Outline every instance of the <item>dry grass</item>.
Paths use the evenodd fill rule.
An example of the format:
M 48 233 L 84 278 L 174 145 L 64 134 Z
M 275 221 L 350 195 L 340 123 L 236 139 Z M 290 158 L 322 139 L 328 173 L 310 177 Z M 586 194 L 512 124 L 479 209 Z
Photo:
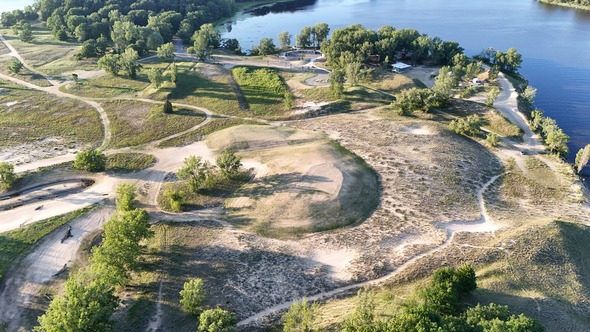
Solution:
M 101 103 L 110 118 L 112 134 L 111 147 L 120 147 L 133 146 L 153 141 L 191 128 L 204 121 L 206 116 L 202 113 L 194 110 L 181 108 L 175 108 L 173 113 L 169 114 L 162 113 L 162 105 L 156 105 L 142 102 L 122 100 L 107 102 Z
M 85 103 L 71 99 L 61 98 L 43 92 L 39 92 L 4 82 L 0 82 L 0 127 L 4 128 L 0 132 L 0 146 L 12 146 L 49 138 L 58 139 L 59 143 L 69 146 L 84 145 L 96 145 L 102 141 L 103 131 L 99 116 L 95 109 Z
M 490 109 L 485 113 L 483 117 L 484 121 L 483 126 L 487 128 L 501 136 L 514 139 L 522 139 L 523 131 L 517 126 L 508 121 L 504 116 L 494 109 Z

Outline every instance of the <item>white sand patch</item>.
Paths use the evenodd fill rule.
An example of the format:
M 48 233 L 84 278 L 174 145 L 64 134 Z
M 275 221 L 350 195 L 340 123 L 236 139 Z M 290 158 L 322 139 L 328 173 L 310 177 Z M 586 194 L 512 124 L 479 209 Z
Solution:
M 398 130 L 403 133 L 407 133 L 415 135 L 434 135 L 433 131 L 427 127 L 423 126 L 419 127 L 403 127 Z
M 10 107 L 15 105 L 19 103 L 19 101 L 11 101 L 13 102 L 8 102 L 4 103 L 5 106 Z
M 323 107 L 329 104 L 330 103 L 324 102 L 318 102 L 308 101 L 298 106 L 298 108 L 293 110 L 293 114 L 303 114 L 320 111 Z
M 352 276 L 348 269 L 349 263 L 359 256 L 357 252 L 347 249 L 332 250 L 326 249 L 313 251 L 310 255 L 311 259 L 319 264 L 327 266 L 329 270 L 329 276 L 334 279 L 343 280 L 349 280 Z

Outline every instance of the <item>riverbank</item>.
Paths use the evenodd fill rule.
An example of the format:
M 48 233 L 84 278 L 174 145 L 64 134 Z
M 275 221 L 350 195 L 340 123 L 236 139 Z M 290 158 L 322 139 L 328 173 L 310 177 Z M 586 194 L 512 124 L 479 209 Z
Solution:
M 572 8 L 581 10 L 590 11 L 590 6 L 586 6 L 582 5 L 567 3 L 559 2 L 544 0 L 539 0 L 539 2 L 550 5 L 554 5 L 556 6 Z

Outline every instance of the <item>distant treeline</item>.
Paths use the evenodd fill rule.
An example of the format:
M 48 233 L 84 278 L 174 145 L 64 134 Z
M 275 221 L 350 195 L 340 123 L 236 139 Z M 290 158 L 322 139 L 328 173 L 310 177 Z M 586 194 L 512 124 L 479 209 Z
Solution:
M 541 0 L 541 2 L 543 2 L 553 4 L 569 6 L 576 7 L 586 7 L 590 8 L 590 0 Z
M 185 42 L 189 42 L 194 32 L 200 28 L 203 24 L 212 22 L 223 17 L 231 16 L 236 11 L 236 2 L 247 2 L 243 0 L 64 0 L 39 0 L 31 6 L 9 12 L 2 13 L 0 23 L 5 27 L 17 26 L 23 22 L 38 19 L 45 22 L 58 40 L 66 40 L 74 38 L 81 42 L 103 38 L 111 41 L 115 23 L 126 25 L 126 32 L 130 31 L 135 34 L 133 46 L 140 54 L 150 48 L 146 45 L 151 34 L 152 45 L 164 43 L 171 41 L 174 35 L 181 37 Z

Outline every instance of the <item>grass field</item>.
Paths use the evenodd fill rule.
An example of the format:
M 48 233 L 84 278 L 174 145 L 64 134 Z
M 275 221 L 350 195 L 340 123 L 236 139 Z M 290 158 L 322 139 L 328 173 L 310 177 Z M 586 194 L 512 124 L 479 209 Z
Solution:
M 243 124 L 262 124 L 254 120 L 248 120 L 236 118 L 221 118 L 219 119 L 215 119 L 199 128 L 174 138 L 162 142 L 157 146 L 161 148 L 172 147 L 178 147 L 190 144 L 204 139 L 204 137 L 216 131 Z
M 289 106 L 285 104 L 285 98 L 286 94 L 291 94 L 283 79 L 277 74 L 275 70 L 267 68 L 237 67 L 232 68 L 232 75 L 239 86 L 245 97 L 248 109 L 252 112 L 254 116 L 269 117 L 279 117 L 289 110 Z
M 70 99 L 56 97 L 49 94 L 28 89 L 0 81 L 0 128 L 0 146 L 10 146 L 39 140 L 45 138 L 59 138 L 66 143 L 95 145 L 101 143 L 103 136 L 103 128 L 98 114 L 94 108 L 82 102 Z
M 120 147 L 133 146 L 153 141 L 188 129 L 197 125 L 205 120 L 205 114 L 194 110 L 181 108 L 175 108 L 174 112 L 170 114 L 166 114 L 162 112 L 162 105 L 142 102 L 122 100 L 107 102 L 101 103 L 107 113 L 111 122 L 112 138 L 110 146 L 115 148 Z
M 346 111 L 353 110 L 353 111 L 366 109 L 388 105 L 395 99 L 392 96 L 368 89 L 361 86 L 345 86 L 345 90 L 342 99 L 348 105 L 341 111 Z M 337 100 L 333 95 L 329 87 L 318 87 L 311 89 L 307 89 L 298 91 L 303 95 L 305 100 L 317 102 L 334 102 Z
M 14 35 L 12 29 L 2 29 L 0 32 L 11 45 L 15 48 L 28 64 L 45 73 L 52 76 L 59 76 L 64 73 L 75 70 L 96 70 L 96 59 L 76 60 L 73 56 L 78 50 L 81 44 L 70 42 L 65 42 L 57 40 L 51 33 L 50 29 L 35 23 L 32 27 L 34 39 L 31 43 L 22 42 L 19 38 Z
M 123 76 L 104 75 L 99 77 L 70 84 L 60 87 L 60 91 L 84 97 L 97 98 L 105 98 L 116 97 L 126 95 L 135 96 L 139 94 L 150 85 L 147 75 L 145 71 L 141 71 L 135 79 L 133 79 Z
M 217 66 L 208 64 L 178 63 L 178 69 L 179 73 L 177 85 L 171 92 L 170 97 L 170 101 L 203 107 L 220 114 L 235 115 L 247 115 L 241 111 L 236 95 L 230 84 L 229 73 L 225 70 Z
M 120 173 L 125 173 L 137 171 L 145 169 L 151 166 L 155 163 L 156 159 L 153 155 L 146 154 L 140 153 L 118 153 L 116 154 L 108 155 L 107 157 L 106 170 L 115 172 Z
M 42 87 L 46 87 L 51 85 L 43 76 L 33 72 L 24 67 L 20 70 L 18 74 L 11 71 L 9 67 L 16 59 L 12 57 L 0 57 L 0 72 L 24 81 L 29 82 Z
M 93 210 L 97 206 L 91 206 L 70 213 L 40 221 L 28 226 L 12 231 L 0 233 L 0 281 L 9 267 L 14 260 L 24 255 L 39 241 L 45 236 L 55 229 L 64 224 Z

